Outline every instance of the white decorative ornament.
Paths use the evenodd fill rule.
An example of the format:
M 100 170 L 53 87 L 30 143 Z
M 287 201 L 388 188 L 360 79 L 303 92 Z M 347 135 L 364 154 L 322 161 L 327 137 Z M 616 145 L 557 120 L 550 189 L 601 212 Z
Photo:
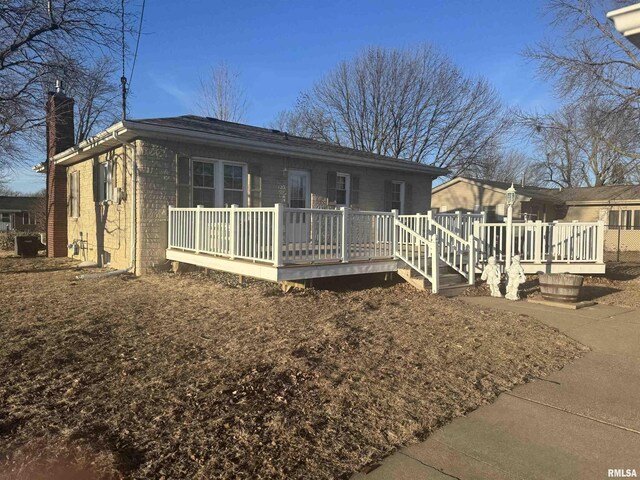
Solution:
M 499 267 L 497 266 L 495 257 L 492 256 L 488 258 L 488 262 L 484 269 L 482 273 L 481 280 L 486 281 L 489 286 L 491 292 L 491 296 L 496 297 L 502 297 L 499 286 L 500 286 L 501 278 Z
M 518 300 L 520 299 L 518 290 L 520 285 L 526 281 L 526 277 L 523 269 L 520 263 L 520 255 L 516 255 L 512 258 L 512 262 L 507 271 L 508 280 L 506 298 L 510 300 Z

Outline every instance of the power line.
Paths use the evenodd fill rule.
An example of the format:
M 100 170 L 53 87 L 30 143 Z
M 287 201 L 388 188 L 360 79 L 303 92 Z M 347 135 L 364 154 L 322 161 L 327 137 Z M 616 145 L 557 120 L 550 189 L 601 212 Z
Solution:
M 142 5 L 141 9 L 140 20 L 137 38 L 136 44 L 132 66 L 129 78 L 129 90 L 131 87 L 131 85 L 136 64 L 142 28 L 145 8 L 145 1 L 147 0 L 142 0 Z

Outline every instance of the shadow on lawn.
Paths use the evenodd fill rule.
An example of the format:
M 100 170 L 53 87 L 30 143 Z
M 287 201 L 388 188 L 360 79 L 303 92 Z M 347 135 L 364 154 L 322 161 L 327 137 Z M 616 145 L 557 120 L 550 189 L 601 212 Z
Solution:
M 313 280 L 313 288 L 320 290 L 325 290 L 337 292 L 357 291 L 366 290 L 372 288 L 388 288 L 403 282 L 398 275 L 390 275 L 389 279 L 385 280 L 385 274 L 364 274 L 360 275 L 341 276 L 325 278 L 317 278 Z

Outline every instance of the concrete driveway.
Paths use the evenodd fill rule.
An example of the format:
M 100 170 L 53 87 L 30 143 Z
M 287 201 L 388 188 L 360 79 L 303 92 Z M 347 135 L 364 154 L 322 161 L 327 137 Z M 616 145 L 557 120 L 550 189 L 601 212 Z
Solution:
M 436 432 L 427 441 L 403 449 L 385 460 L 381 466 L 367 474 L 357 473 L 352 480 L 491 479 L 563 479 L 580 480 L 619 478 L 635 473 L 640 477 L 640 311 L 619 307 L 599 305 L 575 311 L 519 301 L 495 300 L 488 297 L 459 297 L 461 301 L 530 315 L 590 347 L 592 351 L 559 371 L 503 394 L 493 404 L 481 407 L 467 416 L 459 418 Z

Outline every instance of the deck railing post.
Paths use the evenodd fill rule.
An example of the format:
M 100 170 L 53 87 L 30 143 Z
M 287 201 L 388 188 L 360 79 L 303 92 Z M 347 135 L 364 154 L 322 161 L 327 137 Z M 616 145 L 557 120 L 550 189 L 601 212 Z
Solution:
M 472 229 L 467 229 L 469 230 L 467 239 L 469 244 L 468 265 L 468 282 L 471 286 L 475 284 L 475 274 L 476 252 L 476 245 Z
M 534 263 L 538 264 L 542 264 L 543 239 L 542 238 L 543 234 L 542 221 L 537 219 L 535 223 L 534 244 Z
M 195 236 L 195 240 L 194 245 L 195 249 L 195 253 L 200 253 L 201 247 L 201 239 L 200 241 L 201 233 L 201 210 L 205 205 L 197 205 L 196 207 Z
M 456 226 L 457 230 L 454 232 L 458 235 L 462 237 L 463 236 L 462 229 L 462 212 L 458 210 L 458 211 L 455 212 L 456 216 L 456 221 L 457 225 Z
M 391 212 L 393 217 L 392 226 L 391 225 L 392 231 L 391 233 L 392 237 L 391 239 L 392 243 L 392 252 L 394 257 L 398 256 L 397 255 L 398 237 L 397 231 L 399 227 L 397 227 L 399 212 L 397 209 L 392 209 Z
M 349 239 L 350 235 L 349 228 L 349 207 L 341 207 L 340 209 L 342 213 L 341 246 L 341 261 L 346 264 L 349 260 Z
M 173 206 L 169 205 L 168 208 L 168 233 L 167 244 L 170 249 L 173 245 L 173 224 L 172 226 L 173 220 Z
M 427 228 L 424 233 L 423 231 L 423 237 L 424 235 L 426 239 L 427 238 L 434 232 L 433 225 L 433 220 L 434 222 L 433 215 L 433 211 L 428 209 L 427 214 Z
M 432 293 L 438 293 L 439 289 L 439 266 L 438 243 L 438 238 L 436 234 L 434 234 L 430 237 L 431 241 L 431 246 L 433 250 L 431 253 L 431 259 L 432 277 L 431 281 L 432 285 Z
M 236 210 L 238 205 L 232 203 L 230 210 L 230 221 L 229 244 L 229 253 L 230 259 L 234 259 L 236 254 L 236 249 L 237 227 L 237 214 Z
M 283 238 L 283 234 L 284 230 L 283 226 L 284 222 L 284 204 L 280 203 L 276 203 L 274 207 L 273 232 L 273 239 L 272 243 L 273 253 L 273 265 L 276 267 L 282 266 Z
M 600 220 L 597 223 L 597 228 L 596 232 L 597 240 L 596 262 L 600 264 L 604 263 L 604 236 L 605 234 L 604 221 Z M 620 235 L 620 232 L 617 233 Z

